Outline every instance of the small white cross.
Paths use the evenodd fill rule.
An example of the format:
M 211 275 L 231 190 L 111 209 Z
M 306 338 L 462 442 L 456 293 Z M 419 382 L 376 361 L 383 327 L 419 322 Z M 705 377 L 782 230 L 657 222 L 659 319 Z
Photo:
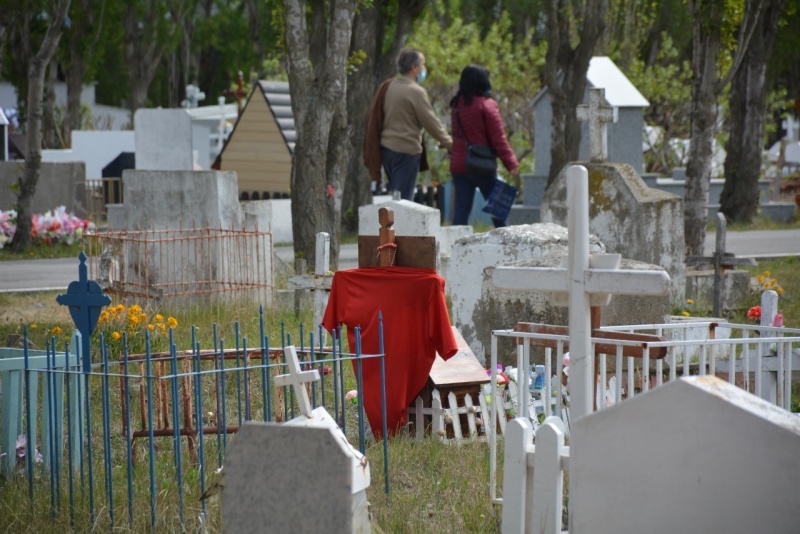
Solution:
M 318 370 L 301 371 L 300 366 L 295 347 L 293 346 L 286 346 L 284 350 L 287 365 L 289 369 L 289 374 L 275 376 L 274 381 L 277 386 L 290 386 L 294 389 L 298 402 L 300 413 L 308 418 L 312 417 L 312 410 L 310 398 L 304 384 L 320 380 Z
M 800 128 L 800 123 L 797 119 L 790 115 L 782 121 L 781 125 L 786 131 L 785 139 L 791 142 L 798 141 L 798 128 Z
M 662 295 L 668 293 L 670 286 L 670 276 L 664 271 L 617 270 L 620 258 L 613 254 L 589 256 L 589 216 L 588 171 L 584 166 L 574 165 L 567 170 L 567 195 L 569 208 L 568 223 L 568 267 L 553 268 L 497 266 L 492 276 L 492 285 L 505 289 L 548 291 L 556 293 L 568 292 L 571 369 L 570 379 L 573 384 L 570 401 L 571 415 L 575 418 L 592 413 L 594 384 L 595 378 L 591 346 L 591 336 L 590 305 L 606 306 L 609 294 Z
M 606 122 L 617 122 L 617 108 L 605 105 L 605 88 L 589 88 L 589 105 L 579 105 L 576 111 L 578 120 L 583 121 L 587 121 L 589 125 L 589 141 L 590 161 L 597 163 L 604 162 L 608 159 L 607 148 L 607 131 Z

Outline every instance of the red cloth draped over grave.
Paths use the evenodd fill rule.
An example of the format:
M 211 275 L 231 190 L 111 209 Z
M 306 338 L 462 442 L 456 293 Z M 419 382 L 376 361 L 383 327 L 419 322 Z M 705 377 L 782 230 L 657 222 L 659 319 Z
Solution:
M 435 270 L 403 267 L 376 267 L 339 271 L 334 275 L 328 304 L 323 320 L 323 326 L 332 333 L 339 324 L 347 325 L 350 353 L 355 349 L 354 327 L 361 327 L 361 354 L 379 354 L 379 336 L 378 313 L 383 315 L 388 432 L 391 436 L 406 423 L 408 407 L 424 387 L 437 353 L 446 361 L 459 351 L 451 327 L 444 294 L 444 279 L 437 275 Z M 382 432 L 380 380 L 380 361 L 376 358 L 369 358 L 362 361 L 362 373 L 364 385 L 363 400 L 366 414 L 376 438 L 380 439 Z

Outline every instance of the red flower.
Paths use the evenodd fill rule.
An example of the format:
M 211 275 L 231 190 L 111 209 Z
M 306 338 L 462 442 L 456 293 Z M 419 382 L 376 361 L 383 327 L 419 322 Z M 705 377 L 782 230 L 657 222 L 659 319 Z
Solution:
M 754 306 L 749 309 L 747 313 L 747 317 L 752 320 L 756 321 L 760 320 L 761 316 L 761 306 Z

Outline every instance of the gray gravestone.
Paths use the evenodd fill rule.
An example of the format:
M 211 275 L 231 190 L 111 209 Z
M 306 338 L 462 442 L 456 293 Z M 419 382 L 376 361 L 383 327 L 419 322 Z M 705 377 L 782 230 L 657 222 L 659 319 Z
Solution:
M 354 529 L 351 462 L 352 457 L 343 447 L 340 439 L 331 428 L 302 427 L 269 423 L 247 422 L 228 448 L 225 464 L 225 488 L 222 494 L 223 531 L 232 533 L 263 532 L 312 533 L 329 532 L 360 532 Z
M 190 115 L 183 109 L 138 109 L 135 114 L 136 160 L 136 168 L 142 170 L 193 170 L 193 131 Z

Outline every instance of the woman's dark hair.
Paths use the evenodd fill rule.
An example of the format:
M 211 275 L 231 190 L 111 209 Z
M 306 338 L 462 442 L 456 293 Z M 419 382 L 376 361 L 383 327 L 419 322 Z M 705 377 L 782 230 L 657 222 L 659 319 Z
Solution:
M 473 96 L 487 96 L 491 90 L 491 85 L 489 81 L 489 70 L 485 67 L 473 64 L 465 67 L 462 71 L 459 83 L 459 90 L 450 102 L 450 107 L 455 107 L 462 96 L 466 105 L 470 105 L 472 101 Z

